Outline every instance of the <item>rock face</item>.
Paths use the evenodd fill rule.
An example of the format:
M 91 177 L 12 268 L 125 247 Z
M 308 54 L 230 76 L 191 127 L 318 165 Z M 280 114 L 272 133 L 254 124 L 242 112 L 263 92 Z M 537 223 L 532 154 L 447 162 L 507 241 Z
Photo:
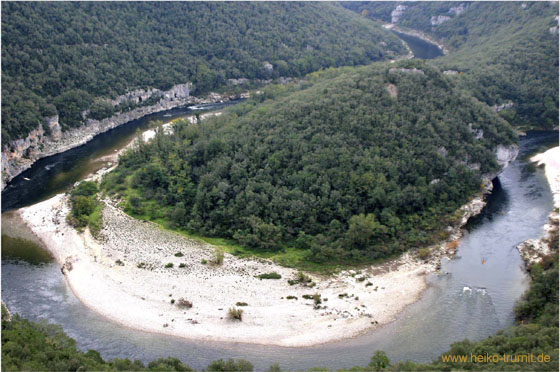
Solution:
M 497 105 L 497 104 L 491 107 L 495 112 L 500 112 L 500 111 L 512 108 L 514 104 L 513 102 L 509 102 L 499 105 Z
M 401 16 L 404 14 L 404 10 L 408 9 L 406 5 L 399 5 L 392 11 L 391 15 L 392 19 L 391 23 L 394 24 L 398 23 L 398 20 L 399 22 Z
M 441 16 L 432 16 L 431 19 L 431 25 L 433 26 L 437 26 L 451 19 L 452 18 L 448 16 L 444 16 L 440 15 Z
M 411 69 L 401 68 L 391 68 L 390 70 L 389 68 L 389 73 L 397 73 L 402 72 L 400 73 L 417 74 L 424 75 L 424 71 L 420 69 L 415 68 Z
M 96 135 L 149 114 L 170 109 L 191 103 L 205 103 L 206 101 L 190 96 L 191 83 L 186 83 L 173 86 L 169 91 L 161 91 L 157 89 L 136 90 L 118 97 L 112 101 L 113 106 L 128 101 L 140 103 L 155 95 L 162 97 L 160 101 L 154 105 L 138 107 L 130 111 L 117 114 L 109 118 L 101 120 L 88 119 L 85 125 L 67 130 L 63 132 L 57 116 L 49 117 L 26 137 L 11 142 L 2 149 L 2 174 L 1 185 L 3 189 L 10 180 L 28 168 L 38 159 L 71 149 L 87 142 Z M 222 96 L 217 97 L 211 96 L 211 102 L 229 99 Z
M 541 262 L 543 258 L 553 253 L 558 247 L 554 245 L 557 241 L 559 226 L 559 214 L 557 210 L 550 212 L 548 223 L 544 227 L 545 234 L 539 239 L 530 239 L 518 245 L 517 248 L 521 256 L 527 267 L 529 267 L 533 264 Z
M 496 146 L 496 159 L 499 165 L 503 168 L 505 168 L 512 162 L 516 159 L 519 152 L 519 147 L 516 145 L 511 145 L 507 146 L 501 145 Z
M 465 4 L 461 3 L 460 5 L 456 7 L 452 7 L 449 9 L 449 13 L 455 15 L 459 15 L 464 12 L 466 8 Z
M 469 129 L 469 130 L 477 140 L 480 139 L 484 138 L 484 131 L 481 129 L 473 128 L 473 126 L 471 122 L 468 127 Z

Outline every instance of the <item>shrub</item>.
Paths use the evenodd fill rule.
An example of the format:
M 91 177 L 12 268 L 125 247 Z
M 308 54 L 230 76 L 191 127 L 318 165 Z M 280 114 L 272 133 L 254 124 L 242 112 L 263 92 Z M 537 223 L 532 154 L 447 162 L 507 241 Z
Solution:
M 245 302 L 238 302 L 237 301 L 236 306 L 247 306 L 249 305 Z
M 317 309 L 322 302 L 321 299 L 321 295 L 317 293 L 316 293 L 312 296 L 314 303 L 314 307 Z
M 177 306 L 180 308 L 184 308 L 188 309 L 192 308 L 193 305 L 192 302 L 189 301 L 183 298 L 179 298 L 176 302 L 176 306 Z
M 101 209 L 96 197 L 98 190 L 96 182 L 86 181 L 73 188 L 70 194 L 71 212 L 67 215 L 66 219 L 69 224 L 81 231 L 81 229 L 89 225 L 93 235 L 95 237 L 102 228 Z M 95 216 L 91 216 L 96 212 L 97 212 Z
M 205 264 L 203 265 L 207 264 L 207 260 L 206 259 L 202 259 L 201 262 L 201 264 Z
M 285 298 L 289 300 L 293 299 L 297 300 L 298 298 L 299 297 L 295 296 L 290 295 Z
M 314 284 L 309 276 L 305 274 L 301 271 L 300 270 L 297 274 L 295 279 L 289 279 L 288 282 L 290 285 L 301 284 L 305 285 L 309 287 L 313 287 L 315 285 Z
M 172 298 L 170 301 L 171 304 L 174 304 L 175 302 L 174 298 L 173 300 Z
M 186 266 L 186 264 L 184 263 L 180 263 L 179 266 L 179 268 L 185 268 Z
M 233 307 L 228 310 L 228 315 L 229 319 L 233 320 L 237 320 L 242 321 L 242 317 L 243 311 L 242 309 L 238 309 L 234 307 Z
M 124 262 L 123 262 L 119 259 L 118 258 L 115 262 L 116 265 L 120 266 L 124 266 Z
M 185 255 L 181 252 L 178 252 L 173 256 L 178 257 L 182 257 Z
M 225 256 L 223 249 L 219 248 L 220 247 L 215 247 L 213 256 L 212 263 L 216 265 L 220 265 L 223 264 L 224 258 L 224 254 Z
M 418 256 L 421 260 L 425 260 L 425 259 L 429 258 L 430 254 L 430 249 L 428 248 L 422 248 L 418 250 Z
M 173 263 L 167 263 L 165 266 L 165 268 L 173 268 L 174 264 L 173 266 Z
M 272 273 L 267 273 L 258 275 L 257 277 L 262 280 L 263 279 L 281 279 L 281 275 L 275 272 L 270 272 Z
M 297 281 L 301 283 L 308 283 L 312 281 L 310 277 L 301 271 L 299 271 L 297 275 Z
M 205 371 L 212 372 L 220 372 L 224 371 L 233 372 L 252 372 L 254 368 L 250 362 L 243 359 L 233 360 L 235 359 L 229 359 L 225 361 L 221 359 L 220 360 L 216 360 L 210 363 Z
M 385 352 L 381 351 L 376 351 L 372 357 L 368 366 L 373 368 L 377 371 L 383 370 L 390 366 L 390 361 Z

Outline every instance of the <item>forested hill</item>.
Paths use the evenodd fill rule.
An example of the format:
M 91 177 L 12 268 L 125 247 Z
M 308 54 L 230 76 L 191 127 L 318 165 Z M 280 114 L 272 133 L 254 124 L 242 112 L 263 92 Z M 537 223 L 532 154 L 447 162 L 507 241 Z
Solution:
M 499 113 L 512 124 L 523 127 L 552 128 L 558 125 L 558 18 L 558 2 L 402 2 L 396 3 L 360 2 L 342 4 L 355 11 L 367 13 L 367 17 L 388 22 L 393 20 L 392 14 L 397 5 L 405 6 L 395 23 L 399 26 L 422 31 L 442 41 L 450 50 L 449 55 L 433 61 L 443 69 L 463 72 L 456 78 L 478 98 L 491 106 L 514 104 Z
M 321 3 L 275 3 L 107 2 L 8 2 L 2 5 L 2 143 L 25 136 L 41 122 L 44 116 L 59 113 L 62 126 L 77 126 L 81 124 L 81 112 L 89 108 L 96 97 L 113 97 L 134 89 L 150 87 L 167 89 L 173 85 L 190 81 L 195 84 L 195 95 L 223 86 L 229 78 L 272 78 L 280 76 L 300 76 L 323 67 L 364 64 L 405 53 L 403 45 L 394 35 L 360 16 L 335 4 Z
M 104 186 L 107 190 L 125 195 L 127 210 L 134 215 L 167 222 L 171 225 L 206 235 L 229 237 L 248 247 L 260 250 L 280 250 L 288 246 L 301 248 L 313 260 L 373 259 L 387 256 L 414 246 L 422 246 L 445 237 L 444 227 L 453 220 L 452 214 L 480 188 L 482 173 L 497 171 L 494 147 L 514 141 L 513 132 L 507 123 L 485 105 L 458 89 L 453 81 L 434 68 L 417 60 L 392 64 L 330 70 L 310 75 L 307 81 L 290 88 L 270 87 L 262 98 L 275 97 L 260 103 L 253 101 L 230 108 L 228 113 L 197 126 L 177 125 L 173 136 L 160 135 L 152 142 L 121 158 L 118 168 L 107 176 Z

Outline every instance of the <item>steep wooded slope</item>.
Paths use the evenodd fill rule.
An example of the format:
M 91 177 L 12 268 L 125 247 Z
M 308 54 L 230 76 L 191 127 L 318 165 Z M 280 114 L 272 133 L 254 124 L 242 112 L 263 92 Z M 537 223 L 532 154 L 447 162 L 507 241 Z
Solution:
M 558 2 L 423 2 L 389 3 L 342 3 L 346 7 L 358 12 L 367 11 L 367 17 L 392 22 L 391 14 L 398 4 L 406 7 L 396 22 L 397 26 L 406 27 L 424 32 L 443 42 L 450 50 L 449 55 L 432 61 L 445 70 L 453 70 L 463 73 L 456 79 L 479 99 L 491 106 L 507 105 L 499 113 L 512 124 L 521 127 L 552 128 L 558 125 Z
M 133 214 L 165 219 L 173 225 L 202 234 L 233 238 L 242 244 L 258 250 L 277 250 L 290 245 L 304 249 L 315 260 L 378 258 L 440 239 L 445 224 L 452 221 L 452 213 L 481 187 L 481 175 L 498 170 L 494 152 L 497 145 L 511 143 L 514 137 L 509 125 L 486 106 L 458 89 L 453 81 L 436 69 L 417 60 L 394 64 L 374 65 L 355 69 L 347 68 L 314 73 L 304 83 L 290 88 L 273 87 L 259 99 L 230 109 L 228 113 L 197 126 L 177 125 L 174 136 L 160 135 L 152 142 L 123 157 L 117 170 L 109 175 L 105 183 L 107 189 L 125 195 L 128 201 L 127 208 Z M 276 97 L 266 101 L 266 95 Z
M 281 76 L 300 76 L 323 67 L 365 64 L 404 53 L 404 48 L 396 37 L 382 28 L 335 4 L 289 3 L 245 3 L 129 2 L 113 3 L 88 2 L 58 3 L 10 2 L 2 6 L 2 140 L 4 144 L 13 139 L 24 137 L 48 116 L 59 113 L 62 127 L 82 125 L 82 111 L 89 109 L 96 97 L 113 97 L 138 88 L 154 87 L 164 90 L 175 84 L 193 81 L 196 95 L 224 86 L 229 78 L 253 78 L 266 79 Z

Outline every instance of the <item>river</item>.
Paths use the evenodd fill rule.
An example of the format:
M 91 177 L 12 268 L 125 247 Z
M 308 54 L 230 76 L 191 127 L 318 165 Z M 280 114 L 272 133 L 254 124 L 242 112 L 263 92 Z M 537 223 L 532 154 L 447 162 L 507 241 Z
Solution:
M 8 183 L 6 187 L 2 192 L 2 212 L 28 205 L 34 204 L 62 192 L 69 190 L 75 182 L 79 181 L 98 170 L 109 165 L 109 161 L 104 161 L 103 157 L 113 154 L 117 149 L 121 149 L 133 140 L 138 133 L 148 129 L 155 121 L 159 121 L 163 124 L 173 120 L 205 112 L 219 110 L 241 101 L 240 99 L 223 103 L 206 104 L 188 107 L 180 107 L 148 115 L 112 129 L 96 136 L 90 141 L 82 145 L 64 152 L 40 159 L 34 163 L 31 168 L 23 172 Z
M 366 364 L 375 350 L 385 350 L 392 360 L 430 361 L 448 348 L 451 343 L 465 338 L 480 340 L 513 323 L 513 306 L 527 287 L 527 278 L 515 245 L 525 240 L 541 236 L 543 232 L 542 228 L 552 207 L 552 197 L 542 169 L 533 167 L 525 161 L 529 155 L 557 144 L 557 132 L 532 132 L 520 140 L 521 149 L 519 157 L 500 176 L 482 214 L 470 221 L 454 260 L 442 262 L 442 275 L 429 277 L 429 287 L 420 301 L 409 307 L 400 315 L 398 320 L 378 330 L 352 339 L 307 348 L 289 348 L 229 343 L 190 341 L 173 337 L 136 331 L 111 323 L 88 309 L 74 296 L 60 272 L 58 265 L 52 261 L 32 264 L 16 257 L 7 250 L 2 259 L 2 299 L 10 309 L 33 321 L 43 319 L 62 325 L 67 334 L 76 339 L 78 347 L 83 350 L 92 348 L 100 351 L 104 358 L 125 357 L 147 361 L 166 356 L 178 357 L 193 368 L 203 368 L 212 360 L 231 357 L 249 359 L 259 371 L 276 362 L 286 369 L 305 369 L 315 366 L 340 368 Z M 10 229 L 11 215 L 7 214 L 2 228 Z
M 443 50 L 439 46 L 435 44 L 425 40 L 419 37 L 407 34 L 392 30 L 397 36 L 407 43 L 413 53 L 415 58 L 424 59 L 433 59 L 438 57 L 444 55 Z
M 420 300 L 406 309 L 395 322 L 359 337 L 312 347 L 296 348 L 229 343 L 194 341 L 133 330 L 110 322 L 85 307 L 73 294 L 56 264 L 33 237 L 10 212 L 3 214 L 2 233 L 2 299 L 11 310 L 33 321 L 44 320 L 61 325 L 67 334 L 75 339 L 80 350 L 97 349 L 105 359 L 118 358 L 138 359 L 147 362 L 161 357 L 174 356 L 196 369 L 205 368 L 210 361 L 222 358 L 243 358 L 252 362 L 258 370 L 263 370 L 273 363 L 279 363 L 283 369 L 295 370 L 315 367 L 344 368 L 367 364 L 375 350 L 385 350 L 392 361 L 407 359 L 428 362 L 449 348 L 450 344 L 464 339 L 479 340 L 514 322 L 513 306 L 528 286 L 528 279 L 515 246 L 526 239 L 540 237 L 552 205 L 552 196 L 542 169 L 527 164 L 527 156 L 558 144 L 558 132 L 532 132 L 520 139 L 520 156 L 500 176 L 482 214 L 470 220 L 455 259 L 442 262 L 442 275 L 428 276 L 429 287 Z M 13 180 L 2 193 L 2 212 L 32 204 L 69 189 L 73 184 L 90 173 L 107 165 L 98 159 L 129 143 L 138 131 L 147 129 L 151 120 L 175 118 L 192 114 L 189 109 L 179 108 L 146 117 L 126 124 L 94 138 L 91 142 L 67 152 L 39 160 L 28 170 Z M 417 58 L 434 58 L 441 54 L 427 49 L 438 47 L 427 42 L 424 46 L 417 40 L 407 40 Z M 10 239 L 7 234 L 25 238 Z M 422 47 L 427 54 L 418 51 Z

